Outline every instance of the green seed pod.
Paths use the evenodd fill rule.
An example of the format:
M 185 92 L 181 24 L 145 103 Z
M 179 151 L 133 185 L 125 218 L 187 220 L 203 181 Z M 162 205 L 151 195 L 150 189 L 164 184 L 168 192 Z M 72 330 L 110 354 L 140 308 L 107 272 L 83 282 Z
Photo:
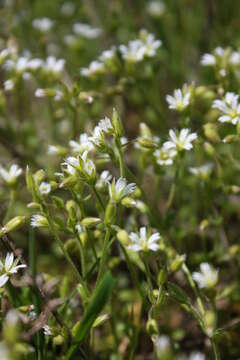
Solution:
M 0 236 L 4 236 L 3 235 L 8 233 L 12 231 L 17 229 L 19 227 L 24 224 L 26 218 L 24 217 L 26 216 L 17 216 L 12 219 L 5 225 L 1 228 L 0 232 Z
M 53 340 L 53 344 L 57 346 L 61 346 L 64 342 L 64 339 L 62 335 L 58 335 L 54 337 Z
M 122 244 L 125 246 L 127 246 L 129 243 L 129 238 L 128 234 L 125 230 L 121 230 L 117 232 L 117 238 L 120 242 Z
M 116 109 L 113 109 L 112 122 L 114 129 L 114 133 L 117 138 L 119 138 L 123 136 L 123 129 L 121 121 L 117 112 Z
M 218 128 L 216 124 L 210 123 L 206 123 L 208 124 L 205 124 L 203 128 L 204 128 L 204 133 L 207 138 L 208 139 L 213 142 L 219 142 L 220 140 L 220 138 L 218 134 Z
M 158 272 L 157 281 L 158 285 L 160 286 L 164 285 L 165 281 L 166 282 L 168 274 L 166 269 L 161 269 L 159 273 Z
M 38 187 L 40 183 L 44 180 L 46 175 L 44 170 L 42 169 L 38 170 L 34 175 L 34 179 L 37 186 Z
M 101 221 L 101 219 L 100 218 L 92 217 L 88 217 L 84 218 L 81 222 L 81 225 L 86 227 L 89 228 L 97 225 L 102 222 Z
M 116 204 L 110 201 L 109 202 L 106 209 L 105 213 L 105 217 L 104 222 L 106 225 L 110 225 L 115 223 L 116 215 Z

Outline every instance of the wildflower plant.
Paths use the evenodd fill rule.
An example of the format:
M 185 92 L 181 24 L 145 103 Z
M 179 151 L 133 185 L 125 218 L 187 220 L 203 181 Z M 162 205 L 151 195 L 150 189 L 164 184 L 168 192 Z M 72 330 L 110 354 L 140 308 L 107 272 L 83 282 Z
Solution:
M 239 343 L 239 228 L 240 160 L 239 156 L 240 114 L 239 90 L 240 80 L 240 60 L 238 22 L 240 14 L 238 2 L 200 2 L 183 0 L 180 6 L 170 0 L 148 1 L 81 2 L 67 1 L 5 1 L 0 11 L 0 69 L 2 86 L 0 90 L 0 197 L 1 201 L 0 244 L 0 298 L 1 302 L 0 359 L 140 359 L 173 360 L 236 359 L 240 357 Z M 198 35 L 203 33 L 209 33 L 203 43 Z

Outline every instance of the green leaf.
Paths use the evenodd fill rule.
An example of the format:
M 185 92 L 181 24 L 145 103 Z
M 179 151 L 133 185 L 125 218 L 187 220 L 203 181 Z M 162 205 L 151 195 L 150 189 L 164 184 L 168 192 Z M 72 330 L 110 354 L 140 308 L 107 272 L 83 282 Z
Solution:
M 95 292 L 88 306 L 81 322 L 73 339 L 73 344 L 69 350 L 67 354 L 66 359 L 67 360 L 71 359 L 74 353 L 77 349 L 79 345 L 87 335 L 94 323 L 97 318 L 107 302 L 111 294 L 115 284 L 115 282 L 110 272 L 107 272 L 104 276 L 102 280 L 97 287 Z

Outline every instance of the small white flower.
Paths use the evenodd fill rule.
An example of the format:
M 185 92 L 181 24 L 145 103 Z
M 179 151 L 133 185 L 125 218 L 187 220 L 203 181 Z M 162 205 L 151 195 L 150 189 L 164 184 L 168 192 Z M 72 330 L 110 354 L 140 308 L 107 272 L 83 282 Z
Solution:
M 153 57 L 156 53 L 157 49 L 161 46 L 162 42 L 160 40 L 156 40 L 153 34 L 147 34 L 143 42 L 144 46 L 144 56 L 149 57 Z
M 37 214 L 38 215 L 33 215 L 31 218 L 31 226 L 34 227 L 46 227 L 48 226 L 48 222 L 45 216 L 44 216 Z
M 147 233 L 147 231 L 146 227 L 141 227 L 138 233 L 131 232 L 129 235 L 130 241 L 131 239 L 131 244 L 127 247 L 131 250 L 136 252 L 143 251 L 150 251 L 148 250 L 157 251 L 159 248 L 159 241 L 161 238 L 160 234 L 158 232 L 153 234 L 149 236 Z
M 99 28 L 94 28 L 88 25 L 89 24 L 79 23 L 75 23 L 73 26 L 73 32 L 78 35 L 79 35 L 88 39 L 93 39 L 97 38 L 102 34 L 102 30 Z
M 171 165 L 173 164 L 173 160 L 177 154 L 177 153 L 176 149 L 172 148 L 167 148 L 167 147 L 163 145 L 161 149 L 159 149 L 155 150 L 154 155 L 158 164 L 161 165 Z
M 95 60 L 90 63 L 88 68 L 83 68 L 80 70 L 80 74 L 85 77 L 89 77 L 104 73 L 105 68 L 104 63 Z
M 179 134 L 178 134 L 171 129 L 169 132 L 170 141 L 165 142 L 163 145 L 164 149 L 175 149 L 178 151 L 187 150 L 191 150 L 193 147 L 192 142 L 196 140 L 197 138 L 197 134 L 195 133 L 190 133 L 190 129 L 185 128 L 181 130 Z
M 112 201 L 116 202 L 120 202 L 123 198 L 131 194 L 135 191 L 136 187 L 136 184 L 134 183 L 127 184 L 127 180 L 124 178 L 119 178 L 116 183 L 115 177 L 112 181 L 112 183 L 109 183 L 108 187 L 109 189 L 109 195 Z
M 200 272 L 194 272 L 193 275 L 193 279 L 197 282 L 199 287 L 202 288 L 210 288 L 214 287 L 217 283 L 218 279 L 218 271 L 213 268 L 210 264 L 206 263 L 201 263 L 200 266 Z
M 88 151 L 84 151 L 84 153 L 83 154 L 78 156 L 79 157 L 71 157 L 73 156 L 68 157 L 62 165 L 64 167 L 64 171 L 70 175 L 74 175 L 78 170 L 78 173 L 89 180 L 95 178 L 96 170 L 96 168 L 92 160 L 88 159 Z
M 101 189 L 103 188 L 111 181 L 112 177 L 112 176 L 108 170 L 103 170 L 101 174 L 99 179 L 98 180 L 96 184 L 97 188 Z
M 112 48 L 104 51 L 102 53 L 99 57 L 99 60 L 103 62 L 104 63 L 109 61 L 110 60 L 111 60 L 115 57 L 116 53 L 116 47 L 113 46 Z
M 203 55 L 200 62 L 202 64 L 200 65 L 207 66 L 215 66 L 216 64 L 216 57 L 214 55 L 207 53 Z
M 79 223 L 77 224 L 76 224 L 75 228 L 80 235 L 83 231 L 84 233 L 84 226 L 83 226 Z
M 35 58 L 28 61 L 28 68 L 31 70 L 36 70 L 40 68 L 44 65 L 44 61 L 41 59 Z
M 166 96 L 166 99 L 169 105 L 170 110 L 171 109 L 174 109 L 178 111 L 182 111 L 187 108 L 190 103 L 190 94 L 189 92 L 183 93 L 184 92 L 180 89 L 175 89 L 174 92 L 173 96 L 169 95 Z
M 3 169 L 5 168 L 0 168 L 0 175 L 6 183 L 10 185 L 14 185 L 16 182 L 18 177 L 22 174 L 22 170 L 18 165 L 14 164 L 12 164 L 9 170 Z
M 240 105 L 238 99 L 239 101 L 239 95 L 236 94 L 231 92 L 227 92 L 223 100 L 215 100 L 213 103 L 212 107 L 219 110 L 219 111 L 224 114 L 219 117 L 218 121 L 223 123 L 226 122 L 231 123 L 235 125 L 239 122 L 240 118 Z
M 42 18 L 34 19 L 32 23 L 33 27 L 38 30 L 45 33 L 46 32 L 47 32 L 51 29 L 53 25 L 53 21 L 50 19 L 46 17 L 44 17 Z
M 100 129 L 104 132 L 108 134 L 109 134 L 110 132 L 111 134 L 114 129 L 110 119 L 108 117 L 104 117 L 106 118 L 100 120 L 98 125 Z
M 40 187 L 39 185 L 39 190 L 40 194 L 45 195 L 49 194 L 51 191 L 51 184 L 46 182 L 41 182 Z
M 72 140 L 69 143 L 70 147 L 72 148 L 73 152 L 78 153 L 82 153 L 87 150 L 87 151 L 91 151 L 94 148 L 93 145 L 89 139 L 88 135 L 85 133 L 84 133 L 80 135 L 79 142 Z
M 35 95 L 36 97 L 40 98 L 44 98 L 46 96 L 46 92 L 45 89 L 39 88 L 37 90 L 36 88 Z
M 122 55 L 123 59 L 129 62 L 135 63 L 136 62 L 142 61 L 144 57 L 145 50 L 143 42 L 141 40 L 137 39 L 138 40 L 133 40 L 129 42 L 127 46 L 125 45 L 120 45 L 119 49 Z
M 162 1 L 158 0 L 158 1 L 153 0 L 155 1 L 150 1 L 147 6 L 147 10 L 150 16 L 155 17 L 159 17 L 163 15 L 165 11 L 165 5 Z
M 212 170 L 213 166 L 213 164 L 209 163 L 198 167 L 190 167 L 189 170 L 192 174 L 196 176 L 201 178 L 202 180 L 206 180 L 209 176 Z
M 5 81 L 3 85 L 4 86 L 4 90 L 6 91 L 10 91 L 13 90 L 15 84 L 13 80 L 11 79 L 9 79 Z
M 161 358 L 159 357 L 164 353 L 168 352 L 170 350 L 170 346 L 171 346 L 169 337 L 165 335 L 153 335 L 152 338 L 152 340 L 154 344 L 156 350 L 157 356 L 157 357 Z
M 197 351 L 195 351 L 191 353 L 189 359 L 190 360 L 206 360 L 206 358 L 204 354 Z
M 73 15 L 73 14 L 75 10 L 75 5 L 71 2 L 65 2 L 61 7 L 61 13 L 66 16 L 70 16 Z
M 45 336 L 51 336 L 52 335 L 52 331 L 50 327 L 48 325 L 44 325 L 42 328 Z
M 240 53 L 237 51 L 233 51 L 231 55 L 229 60 L 230 64 L 235 65 L 239 65 L 240 63 Z
M 12 253 L 7 253 L 7 254 L 4 261 L 0 260 L 0 287 L 4 286 L 9 279 L 12 274 L 16 274 L 20 268 L 25 268 L 26 266 L 27 265 L 21 264 L 22 265 L 17 265 L 19 261 L 19 259 L 15 259 L 14 261 L 14 254 Z
M 59 154 L 59 147 L 58 147 L 54 145 L 49 145 L 48 148 L 48 154 L 53 155 Z
M 53 56 L 48 56 L 44 64 L 43 69 L 47 72 L 57 75 L 61 73 L 64 69 L 65 61 L 64 59 L 58 59 L 58 60 Z
M 91 137 L 89 139 L 93 144 L 94 146 L 99 147 L 105 147 L 106 144 L 103 130 L 98 126 L 96 126 L 93 131 L 93 133 Z

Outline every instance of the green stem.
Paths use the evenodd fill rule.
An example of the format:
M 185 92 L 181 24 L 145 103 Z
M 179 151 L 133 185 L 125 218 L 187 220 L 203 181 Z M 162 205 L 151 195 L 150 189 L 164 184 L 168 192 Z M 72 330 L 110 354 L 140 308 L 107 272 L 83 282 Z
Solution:
M 109 227 L 107 227 L 103 246 L 103 251 L 102 256 L 100 262 L 98 274 L 97 279 L 96 286 L 98 285 L 104 273 L 104 269 L 106 264 L 108 249 L 109 242 L 110 238 L 111 232 Z
M 124 162 L 122 149 L 121 144 L 119 139 L 117 139 L 119 138 L 115 139 L 115 143 L 118 150 L 119 159 L 120 175 L 120 176 L 124 178 L 125 176 L 125 167 Z
M 85 280 L 86 272 L 86 266 L 85 261 L 84 250 L 82 242 L 78 233 L 76 233 L 76 236 L 78 240 L 79 249 L 81 265 L 82 276 Z
M 13 189 L 11 189 L 10 196 L 9 204 L 5 215 L 3 220 L 3 224 L 5 224 L 9 219 L 9 217 L 12 211 L 14 204 L 14 203 L 16 199 L 16 191 Z
M 215 338 L 214 340 L 212 337 L 211 342 L 213 349 L 215 360 L 221 360 L 219 349 L 217 344 L 215 340 Z
M 105 211 L 105 208 L 102 200 L 95 186 L 95 185 L 92 187 L 95 195 L 103 211 Z

